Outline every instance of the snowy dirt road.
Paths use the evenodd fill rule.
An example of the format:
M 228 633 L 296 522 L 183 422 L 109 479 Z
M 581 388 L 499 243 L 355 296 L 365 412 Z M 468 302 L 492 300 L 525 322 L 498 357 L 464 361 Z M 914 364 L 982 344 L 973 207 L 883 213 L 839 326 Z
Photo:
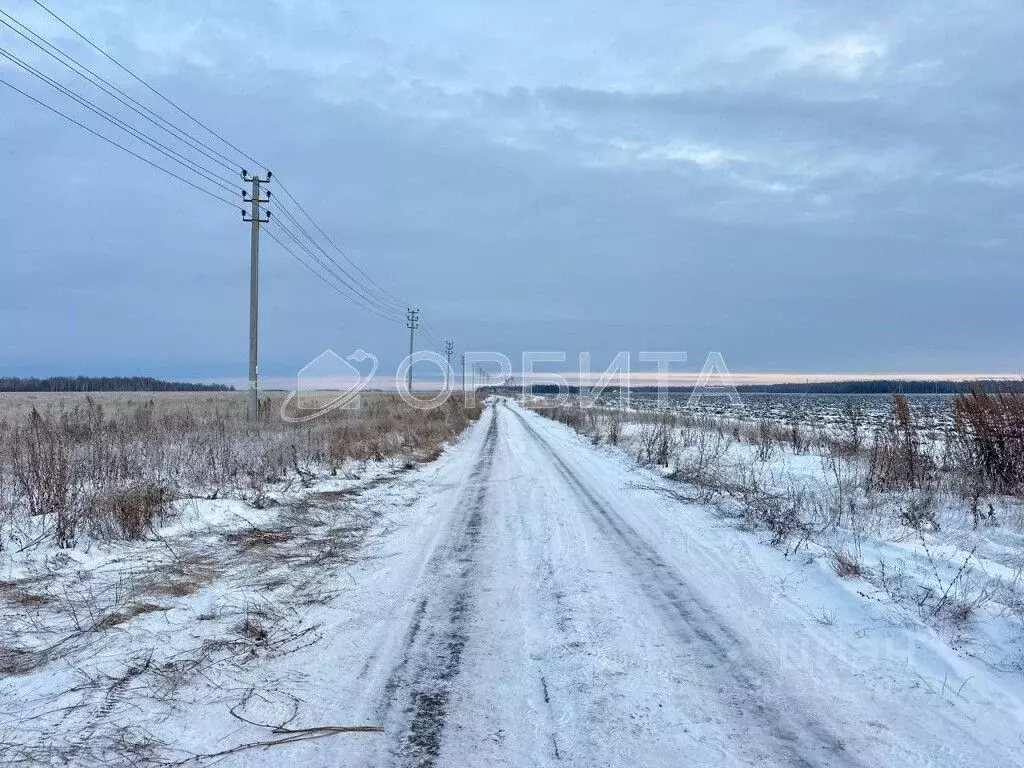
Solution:
M 818 565 L 792 561 L 699 507 L 678 502 L 665 482 L 611 449 L 596 449 L 562 426 L 500 399 L 440 463 L 426 495 L 406 511 L 407 521 L 391 538 L 371 568 L 355 576 L 351 615 L 334 629 L 333 647 L 319 649 L 326 668 L 318 687 L 319 708 L 352 721 L 382 724 L 386 733 L 313 743 L 277 763 L 300 765 L 490 766 L 1008 766 L 1022 764 L 1021 714 L 1018 692 L 993 672 L 959 658 L 928 635 L 887 621 L 885 612 Z

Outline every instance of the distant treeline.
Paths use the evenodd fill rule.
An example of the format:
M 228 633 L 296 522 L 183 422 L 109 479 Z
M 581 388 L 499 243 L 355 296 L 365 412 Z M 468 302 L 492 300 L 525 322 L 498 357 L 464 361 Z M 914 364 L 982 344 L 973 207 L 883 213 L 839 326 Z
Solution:
M 1018 380 L 954 381 L 904 380 L 897 381 L 886 380 L 874 380 L 870 381 L 845 381 L 810 383 L 801 384 L 795 383 L 764 385 L 745 385 L 736 387 L 740 391 L 754 393 L 797 394 L 892 394 L 896 393 L 913 394 L 955 394 L 968 393 L 976 389 L 982 389 L 988 391 L 1007 391 L 1018 392 L 1022 391 L 1022 382 Z
M 46 378 L 0 377 L 0 392 L 219 392 L 234 391 L 234 387 L 218 384 L 208 384 L 166 381 L 148 377 L 115 377 L 60 376 Z
M 868 381 L 847 381 L 774 384 L 753 384 L 737 385 L 737 391 L 745 393 L 788 394 L 849 394 L 854 395 L 902 393 L 907 394 L 952 394 L 967 393 L 979 388 L 990 392 L 1024 392 L 1024 382 L 1016 380 L 937 381 L 919 380 L 872 380 Z M 559 388 L 555 384 L 539 384 L 532 387 L 533 393 L 539 395 L 558 394 Z M 693 386 L 665 387 L 666 392 L 688 394 L 693 391 Z M 630 389 L 634 393 L 657 392 L 657 387 L 635 386 Z M 568 389 L 571 394 L 580 393 L 581 387 L 571 385 Z M 605 393 L 615 393 L 619 387 L 607 387 Z M 503 387 L 490 387 L 489 390 L 501 390 Z

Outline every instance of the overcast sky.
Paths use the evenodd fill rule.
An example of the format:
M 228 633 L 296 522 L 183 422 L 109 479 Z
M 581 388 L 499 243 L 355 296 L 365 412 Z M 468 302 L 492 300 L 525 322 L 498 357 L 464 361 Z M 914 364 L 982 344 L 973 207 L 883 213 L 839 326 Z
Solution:
M 453 336 L 459 350 L 589 350 L 600 368 L 619 350 L 686 350 L 695 370 L 709 349 L 721 350 L 732 370 L 831 372 L 1016 372 L 1024 368 L 1021 329 L 1024 96 L 1024 8 L 1018 0 L 842 2 L 429 2 L 50 0 L 51 7 L 164 92 L 274 171 L 353 260 L 390 292 L 420 307 L 436 337 Z M 249 232 L 237 212 L 168 178 L 0 86 L 0 374 L 139 373 L 181 378 L 242 379 L 247 360 Z M 407 345 L 406 330 L 343 301 L 268 239 L 262 259 L 262 372 L 286 377 L 323 351 L 370 350 L 393 369 Z M 84 47 L 28 0 L 11 0 L 3 8 L 140 98 L 146 91 Z M 2 61 L 0 76 L 76 116 L 87 114 Z M 61 68 L 4 28 L 0 45 L 55 75 Z M 116 129 L 82 117 L 113 137 Z

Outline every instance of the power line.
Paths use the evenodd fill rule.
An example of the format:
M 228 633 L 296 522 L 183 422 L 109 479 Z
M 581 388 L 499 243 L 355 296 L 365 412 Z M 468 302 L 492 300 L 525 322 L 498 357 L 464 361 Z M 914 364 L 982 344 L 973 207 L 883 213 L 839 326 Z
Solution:
M 283 204 L 279 208 L 303 237 L 326 258 L 326 262 L 277 217 L 273 221 L 296 246 L 314 259 L 327 276 L 309 264 L 270 230 L 266 233 L 290 255 L 341 295 L 386 320 L 401 321 L 405 303 L 375 281 L 339 247 L 284 185 L 280 185 L 285 194 L 322 237 L 361 278 L 351 273 L 326 251 L 323 247 Z M 231 159 L 202 140 L 144 104 L 1 9 L 0 14 L 18 27 L 0 19 L 0 23 L 108 96 L 208 160 L 230 171 L 238 169 Z M 27 72 L 207 182 L 231 192 L 235 188 L 215 172 L 104 109 L 87 97 L 64 85 L 0 47 L 0 54 Z M 242 157 L 260 166 L 265 166 L 152 86 L 38 0 L 33 0 L 37 5 L 103 56 L 181 114 Z M 69 121 L 91 134 L 208 196 L 233 207 L 237 204 L 164 167 L 24 91 L 1 77 L 0 82 L 37 104 Z
M 265 177 L 251 176 L 244 169 L 241 174 L 243 182 L 251 183 L 251 192 L 241 195 L 251 205 L 249 216 L 242 208 L 242 220 L 251 224 L 250 247 L 250 276 L 249 363 L 247 409 L 249 424 L 258 429 L 259 418 L 258 381 L 259 277 L 259 239 L 261 226 L 270 222 L 271 212 L 267 210 L 265 219 L 261 214 L 260 205 L 270 202 L 270 193 L 268 189 L 266 198 L 261 197 L 261 187 L 270 184 L 272 175 L 268 170 Z
M 400 301 L 374 281 L 339 248 L 288 189 L 282 187 L 286 195 L 320 234 L 362 278 L 354 276 L 332 256 L 285 205 L 280 206 L 281 213 L 290 220 L 298 234 L 274 216 L 273 222 L 292 243 L 320 266 L 318 270 L 269 229 L 267 233 L 282 249 L 340 295 L 388 321 L 395 322 L 402 320 Z M 238 168 L 228 157 L 147 106 L 1 9 L 0 24 L 118 103 L 183 144 L 191 151 L 220 167 L 232 172 Z M 66 85 L 0 46 L 0 56 L 138 141 L 199 177 L 204 182 L 233 193 L 234 187 L 201 160 L 190 157 L 109 111 L 70 85 Z M 270 182 L 271 174 L 251 177 L 242 169 L 242 177 L 253 184 L 251 198 L 241 197 L 252 206 L 251 223 L 249 376 L 248 413 L 253 428 L 259 424 L 258 387 L 258 285 L 260 225 L 271 223 L 270 211 L 262 218 L 259 205 L 270 202 L 270 191 L 261 199 L 260 186 Z M 39 106 L 60 116 L 96 137 L 197 190 L 234 208 L 236 203 L 170 170 L 0 77 L 0 82 Z M 241 156 L 259 165 L 263 165 L 151 86 L 38 0 L 36 4 L 106 58 L 168 104 Z
M 348 286 L 360 293 L 360 296 L 372 304 L 383 312 L 396 313 L 400 311 L 396 307 L 381 300 L 378 296 L 372 295 L 368 286 L 362 283 L 332 257 L 309 233 L 284 204 L 278 203 L 278 209 L 305 238 L 340 272 L 339 278 Z
M 211 147 L 161 116 L 73 57 L 51 44 L 13 17 L 1 10 L 0 14 L 12 21 L 39 41 L 35 41 L 0 18 L 0 22 L 77 74 L 142 117 L 218 164 L 232 171 L 237 169 L 222 162 L 200 148 L 205 147 L 222 159 L 228 159 Z M 383 311 L 399 312 L 405 307 L 404 303 L 377 283 L 341 250 L 284 185 L 280 185 L 287 196 L 345 261 L 379 292 L 379 296 L 373 295 L 374 289 L 362 286 L 366 298 Z M 85 41 L 92 47 L 170 104 L 207 130 L 211 130 L 143 80 L 97 45 L 83 35 L 68 22 L 55 14 L 44 3 L 36 2 L 40 7 Z M 305 237 L 327 256 L 352 283 L 359 284 L 360 280 L 351 274 L 323 249 L 294 218 L 290 217 Z M 219 134 L 214 133 L 217 137 L 244 157 L 258 163 L 255 159 L 238 149 Z M 179 157 L 184 157 L 167 146 L 156 142 Z M 104 111 L 108 118 L 117 120 Z M 142 113 L 135 105 L 149 114 Z M 193 161 L 183 159 L 187 164 Z
M 421 325 L 423 326 L 424 334 L 431 338 L 436 338 L 437 331 L 432 324 L 425 320 L 421 319 Z
M 177 140 L 187 144 L 190 148 L 231 172 L 236 173 L 241 167 L 237 164 L 232 164 L 229 159 L 207 146 L 205 152 L 203 143 L 146 106 L 106 79 L 38 34 L 9 14 L 0 9 L 0 15 L 13 22 L 22 29 L 17 29 L 6 21 L 0 18 L 0 23 L 13 31 L 34 46 L 83 79 Z
M 139 140 L 166 157 L 228 192 L 236 191 L 234 187 L 221 177 L 216 177 L 206 169 L 162 143 L 136 129 L 95 104 L 66 87 L 25 62 L 0 46 L 0 55 L 97 115 Z
M 444 372 L 444 377 L 446 386 L 446 390 L 450 391 L 452 382 L 449 381 L 449 373 L 452 372 L 451 362 L 452 356 L 454 353 L 454 341 L 450 338 L 445 340 L 444 350 L 446 361 L 446 369 Z
M 397 320 L 397 315 L 390 315 L 371 304 L 367 303 L 367 298 L 360 293 L 337 274 L 328 263 L 307 245 L 301 241 L 292 230 L 277 219 L 275 223 L 292 241 L 298 247 L 315 260 L 324 269 L 347 291 L 350 298 L 364 308 L 386 319 Z
M 267 236 L 274 240 L 280 247 L 308 270 L 315 276 L 335 291 L 341 293 L 335 284 L 330 281 L 298 255 L 269 229 L 266 232 Z
M 431 324 L 425 320 L 421 320 L 422 328 L 424 336 L 435 346 L 440 347 L 445 345 L 439 340 L 436 329 Z
M 265 233 L 272 239 L 287 253 L 291 256 L 321 281 L 344 298 L 349 298 L 336 284 L 301 257 L 288 245 L 275 235 L 273 231 L 268 228 Z M 383 318 L 392 322 L 393 318 Z M 279 222 L 274 223 L 280 228 Z
M 0 82 L 17 92 L 38 105 L 60 116 L 91 134 L 144 162 L 152 167 L 233 208 L 237 208 L 237 202 L 230 201 L 209 190 L 202 187 L 126 147 L 114 140 L 96 131 L 56 108 L 32 96 L 0 76 Z
M 344 252 L 326 233 L 291 193 L 285 185 L 279 182 L 279 186 L 288 198 L 293 202 L 324 238 L 340 255 L 347 262 L 383 294 L 391 300 L 398 308 L 404 309 L 408 304 L 378 284 L 355 263 Z
M 445 345 L 435 337 L 429 334 L 424 334 L 429 345 L 432 349 L 432 351 L 440 351 Z
M 342 295 L 385 320 L 398 322 L 401 318 L 396 315 L 387 314 L 373 305 L 368 303 L 365 298 L 354 289 L 338 277 L 336 273 L 332 271 L 328 263 L 307 245 L 301 241 L 294 232 L 277 218 L 273 221 L 275 226 L 283 231 L 296 247 L 300 249 L 307 255 L 315 260 L 325 272 L 335 279 L 328 283 Z M 298 259 L 297 255 L 286 247 L 293 256 Z
M 196 151 L 233 172 L 237 167 L 220 162 L 217 158 L 231 162 L 227 157 L 143 104 L 70 55 L 51 44 L 13 17 L 0 10 L 1 14 L 12 21 L 42 43 L 45 48 L 5 22 L 0 21 L 34 45 L 124 105 Z M 331 261 L 357 288 L 362 296 L 384 312 L 399 313 L 404 309 L 405 303 L 375 281 L 335 243 L 287 188 L 278 182 L 281 189 L 332 247 L 369 285 L 361 285 L 361 281 L 338 263 L 282 206 L 282 210 L 307 239 Z M 259 165 L 265 166 L 152 86 L 39 0 L 34 0 L 35 4 L 116 66 L 201 128 L 243 157 Z M 216 158 L 199 148 L 211 151 Z M 56 52 L 62 58 L 57 58 L 51 50 Z M 133 104 L 148 113 L 140 112 Z M 90 77 L 79 70 L 87 71 Z M 161 122 L 156 122 L 149 115 Z
M 54 12 L 39 0 L 34 0 L 35 4 L 112 63 L 191 121 L 243 157 L 256 165 L 266 169 L 266 165 L 260 162 L 242 150 L 159 91 L 78 30 L 72 25 Z

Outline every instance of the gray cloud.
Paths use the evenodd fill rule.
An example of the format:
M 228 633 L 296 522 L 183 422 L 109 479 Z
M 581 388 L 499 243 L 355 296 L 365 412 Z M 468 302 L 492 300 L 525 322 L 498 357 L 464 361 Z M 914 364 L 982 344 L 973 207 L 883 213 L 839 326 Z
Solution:
M 255 18 L 242 5 L 184 2 L 141 9 L 135 4 L 62 3 L 60 9 L 167 92 L 269 164 L 358 262 L 390 290 L 420 305 L 432 326 L 467 349 L 590 348 L 596 365 L 619 349 L 687 349 L 693 361 L 714 347 L 738 370 L 1017 370 L 1023 366 L 1013 301 L 1024 270 L 1016 255 L 1024 173 L 1015 151 L 1024 118 L 1017 94 L 1024 69 L 1015 56 L 1024 10 L 1006 1 L 977 4 L 832 4 L 827 11 L 766 0 L 741 11 L 698 4 L 515 4 L 497 10 L 459 3 L 348 9 L 323 1 L 266 2 Z M 8 179 L 1 213 L 0 318 L 8 331 L 4 358 L 13 373 L 141 370 L 162 375 L 236 377 L 245 369 L 247 234 L 236 213 L 148 169 L 9 93 L 0 92 L 0 151 Z M 343 302 L 268 241 L 264 253 L 264 371 L 285 376 L 324 349 L 373 348 L 391 366 L 402 352 L 404 331 Z M 25 2 L 10 11 L 45 28 Z

